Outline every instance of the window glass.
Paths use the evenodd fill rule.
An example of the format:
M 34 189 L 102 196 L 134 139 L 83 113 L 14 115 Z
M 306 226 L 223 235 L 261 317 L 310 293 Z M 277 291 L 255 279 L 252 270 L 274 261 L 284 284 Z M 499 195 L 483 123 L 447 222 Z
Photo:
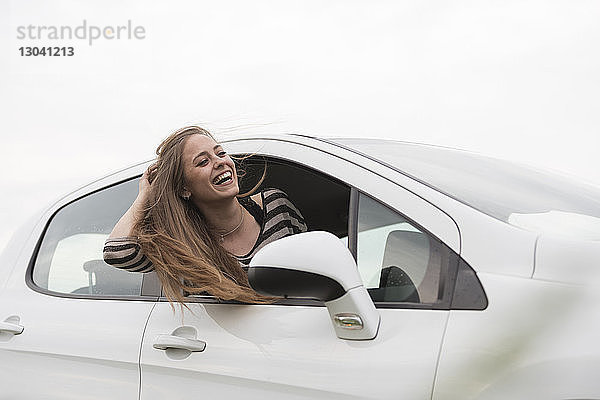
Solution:
M 132 203 L 137 195 L 138 187 L 138 180 L 132 180 L 89 195 L 65 206 L 53 216 L 46 230 L 34 265 L 33 280 L 38 287 L 60 293 L 100 296 L 130 295 L 135 296 L 140 295 L 143 274 L 131 273 L 111 267 L 103 261 L 102 252 L 104 242 L 118 220 Z
M 396 212 L 365 195 L 360 193 L 359 204 L 357 249 L 357 265 L 364 284 L 375 302 L 385 302 L 435 303 L 441 300 L 441 280 L 442 266 L 446 258 L 443 246 L 438 240 L 420 229 Z

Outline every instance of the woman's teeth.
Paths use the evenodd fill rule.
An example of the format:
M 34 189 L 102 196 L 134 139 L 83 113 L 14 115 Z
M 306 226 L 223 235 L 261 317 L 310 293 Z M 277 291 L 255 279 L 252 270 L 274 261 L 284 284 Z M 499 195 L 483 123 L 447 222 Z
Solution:
M 213 184 L 218 185 L 225 183 L 231 180 L 232 178 L 232 172 L 231 174 L 230 170 L 219 175 L 213 179 Z

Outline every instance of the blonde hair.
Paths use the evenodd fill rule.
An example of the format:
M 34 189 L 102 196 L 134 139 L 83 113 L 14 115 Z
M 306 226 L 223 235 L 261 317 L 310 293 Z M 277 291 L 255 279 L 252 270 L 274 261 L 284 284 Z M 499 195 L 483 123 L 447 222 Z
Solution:
M 269 298 L 257 294 L 249 285 L 246 273 L 241 267 L 239 261 L 223 248 L 215 234 L 210 229 L 203 215 L 193 202 L 184 200 L 181 196 L 184 184 L 184 171 L 182 163 L 182 154 L 185 141 L 191 135 L 200 134 L 215 139 L 207 130 L 197 126 L 189 126 L 174 132 L 159 145 L 156 151 L 158 157 L 152 175 L 148 201 L 142 218 L 137 221 L 133 229 L 143 252 L 152 263 L 158 276 L 162 283 L 164 293 L 170 302 L 184 302 L 184 292 L 195 294 L 207 293 L 220 299 L 256 303 L 271 302 Z

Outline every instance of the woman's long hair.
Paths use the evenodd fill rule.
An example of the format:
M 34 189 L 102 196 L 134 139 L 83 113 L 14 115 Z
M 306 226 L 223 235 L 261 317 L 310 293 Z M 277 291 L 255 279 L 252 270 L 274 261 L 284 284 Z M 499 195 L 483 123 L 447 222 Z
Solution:
M 227 252 L 220 244 L 214 233 L 210 231 L 204 217 L 193 203 L 182 198 L 184 179 L 182 156 L 185 139 L 192 135 L 199 134 L 213 138 L 209 132 L 197 126 L 191 126 L 176 131 L 161 143 L 156 151 L 158 157 L 153 171 L 149 176 L 151 182 L 148 200 L 143 216 L 137 221 L 133 229 L 143 252 L 152 263 L 158 276 L 162 283 L 164 293 L 170 302 L 184 302 L 184 292 L 192 294 L 207 293 L 223 300 L 235 300 L 251 303 L 271 302 L 271 300 L 256 293 L 249 285 L 246 273 L 241 267 L 238 260 Z

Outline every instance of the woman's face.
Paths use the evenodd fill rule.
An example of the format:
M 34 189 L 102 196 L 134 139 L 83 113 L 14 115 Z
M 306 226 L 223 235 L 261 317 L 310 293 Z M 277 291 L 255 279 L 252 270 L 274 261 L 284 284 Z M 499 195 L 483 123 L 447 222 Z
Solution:
M 191 195 L 190 200 L 199 207 L 226 199 L 235 197 L 239 192 L 238 179 L 235 166 L 232 160 L 224 151 L 221 146 L 208 136 L 195 134 L 188 137 L 185 141 L 182 156 L 185 190 Z

